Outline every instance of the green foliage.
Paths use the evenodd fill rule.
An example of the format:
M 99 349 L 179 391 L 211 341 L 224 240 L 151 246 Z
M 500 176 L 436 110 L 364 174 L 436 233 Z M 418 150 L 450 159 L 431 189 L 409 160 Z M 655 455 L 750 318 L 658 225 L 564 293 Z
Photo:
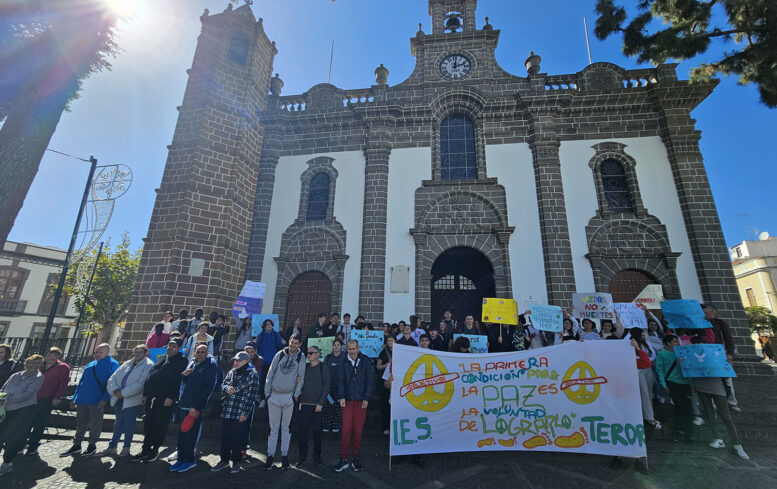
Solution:
M 614 0 L 597 0 L 596 10 L 599 16 L 596 22 L 595 35 L 602 40 L 619 33 L 623 38 L 623 52 L 630 56 L 636 56 L 639 62 L 665 63 L 668 59 L 687 60 L 706 52 L 714 41 L 723 43 L 731 49 L 724 52 L 718 60 L 708 63 L 701 63 L 691 71 L 690 82 L 708 81 L 716 73 L 739 75 L 739 84 L 756 83 L 762 102 L 770 108 L 777 108 L 777 1 L 770 0 L 637 0 L 633 18 L 626 24 L 628 15 L 624 7 L 616 5 Z
M 84 330 L 88 332 L 103 329 L 108 337 L 115 326 L 124 321 L 131 298 L 140 262 L 141 250 L 130 251 L 129 236 L 125 233 L 119 246 L 112 250 L 109 243 L 104 246 L 96 268 L 89 296 L 84 298 L 81 291 L 76 289 L 76 268 L 71 269 L 66 282 L 65 292 L 76 297 L 76 308 L 82 315 L 82 323 L 86 326 Z M 95 248 L 93 256 L 98 254 Z
M 761 306 L 754 306 L 752 307 L 746 307 L 745 312 L 749 322 L 751 332 L 761 332 L 772 331 L 773 333 L 777 333 L 777 317 L 773 315 L 768 308 Z

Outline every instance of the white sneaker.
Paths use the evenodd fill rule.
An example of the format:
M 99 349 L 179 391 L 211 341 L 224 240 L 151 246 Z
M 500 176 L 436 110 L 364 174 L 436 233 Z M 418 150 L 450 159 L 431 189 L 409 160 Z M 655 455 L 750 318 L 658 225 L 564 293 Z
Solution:
M 721 439 L 716 439 L 709 443 L 709 447 L 716 449 L 725 447 L 725 442 Z
M 129 447 L 123 447 L 119 454 L 117 455 L 120 457 L 127 457 L 131 455 Z
M 734 412 L 737 413 L 742 413 L 742 409 L 735 405 L 729 405 L 729 409 Z
M 705 423 L 704 419 L 698 416 L 695 416 L 693 420 L 693 424 L 697 426 L 701 426 L 705 424 Z
M 178 457 L 178 451 L 174 452 L 167 457 L 166 460 L 170 462 L 177 461 Z
M 1 476 L 8 473 L 12 471 L 13 467 L 13 462 L 8 462 L 10 463 L 3 463 L 0 467 L 0 476 Z
M 737 444 L 739 445 L 733 445 L 734 450 L 739 457 L 744 460 L 749 460 L 750 458 L 746 453 L 741 445 Z

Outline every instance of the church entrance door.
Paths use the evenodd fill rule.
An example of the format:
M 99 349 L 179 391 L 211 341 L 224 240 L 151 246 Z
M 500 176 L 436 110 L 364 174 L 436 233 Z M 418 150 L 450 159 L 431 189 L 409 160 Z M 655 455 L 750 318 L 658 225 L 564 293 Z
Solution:
M 616 273 L 609 282 L 609 292 L 612 296 L 614 302 L 621 303 L 632 302 L 642 291 L 647 285 L 654 284 L 660 284 L 660 282 L 644 272 L 638 270 L 628 269 Z
M 457 321 L 462 325 L 466 314 L 473 314 L 476 320 L 480 321 L 483 297 L 495 297 L 494 270 L 489 260 L 481 253 L 473 248 L 465 247 L 456 247 L 443 252 L 435 261 L 432 267 L 431 302 L 432 317 L 430 319 L 433 325 L 438 323 L 446 310 L 450 310 Z
M 300 318 L 304 334 L 307 335 L 308 330 L 317 320 L 318 313 L 325 313 L 329 317 L 332 297 L 332 284 L 328 277 L 320 272 L 306 272 L 296 277 L 289 287 L 285 318 L 286 326 L 291 325 L 296 317 Z

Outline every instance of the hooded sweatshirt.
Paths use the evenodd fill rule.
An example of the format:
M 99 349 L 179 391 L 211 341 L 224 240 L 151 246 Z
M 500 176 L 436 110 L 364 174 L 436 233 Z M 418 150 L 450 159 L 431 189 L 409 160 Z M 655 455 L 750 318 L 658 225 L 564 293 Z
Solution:
M 280 351 L 274 356 L 269 368 L 265 386 L 265 396 L 269 397 L 274 394 L 300 396 L 303 385 L 306 367 L 306 361 L 300 348 L 294 355 L 289 352 L 289 346 Z M 299 382 L 296 380 L 299 376 Z

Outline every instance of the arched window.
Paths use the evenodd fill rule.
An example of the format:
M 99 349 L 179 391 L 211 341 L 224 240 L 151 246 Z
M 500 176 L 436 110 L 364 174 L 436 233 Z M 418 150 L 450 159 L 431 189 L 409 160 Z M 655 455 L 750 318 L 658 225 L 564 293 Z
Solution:
M 312 177 L 309 185 L 308 202 L 306 220 L 324 220 L 326 217 L 329 203 L 330 183 L 330 177 L 328 173 L 324 172 L 319 172 Z
M 633 203 L 627 179 L 624 168 L 620 162 L 612 159 L 608 159 L 601 163 L 600 170 L 603 191 L 609 210 L 615 212 L 633 211 Z
M 228 53 L 228 58 L 240 64 L 245 65 L 247 61 L 247 56 L 249 48 L 249 39 L 244 35 L 241 34 L 231 38 Z
M 477 174 L 475 147 L 475 134 L 473 121 L 463 115 L 455 115 L 444 120 L 440 127 L 441 176 L 443 180 L 454 180 L 477 179 Z

